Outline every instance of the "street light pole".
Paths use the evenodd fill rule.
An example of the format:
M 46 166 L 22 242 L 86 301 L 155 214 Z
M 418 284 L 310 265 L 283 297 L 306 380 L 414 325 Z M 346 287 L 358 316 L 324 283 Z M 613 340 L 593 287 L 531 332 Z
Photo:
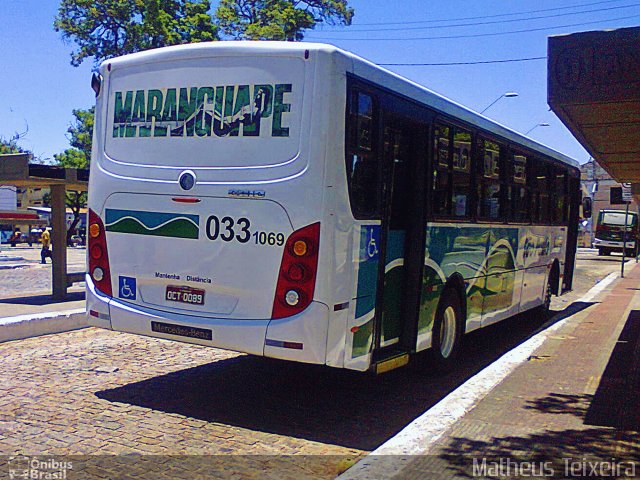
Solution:
M 530 128 L 526 133 L 525 131 L 525 135 L 527 135 L 536 128 L 539 127 L 546 127 L 550 126 L 550 124 L 543 122 L 544 123 L 539 123 Z
M 480 112 L 481 114 L 488 110 L 488 109 L 504 97 L 509 98 L 517 97 L 519 94 L 515 92 L 506 92 L 498 97 Z

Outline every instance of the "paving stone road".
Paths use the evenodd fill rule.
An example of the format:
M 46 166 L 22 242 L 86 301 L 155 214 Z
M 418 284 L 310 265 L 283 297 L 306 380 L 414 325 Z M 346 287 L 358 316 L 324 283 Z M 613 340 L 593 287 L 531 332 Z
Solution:
M 36 293 L 51 292 L 52 284 L 51 260 L 47 259 L 47 265 L 40 264 L 40 248 L 35 246 L 31 247 L 22 246 L 14 248 L 3 245 L 0 254 L 0 266 L 5 268 L 0 270 L 0 298 L 6 298 Z M 86 248 L 67 248 L 67 268 L 69 273 L 85 271 Z M 85 283 L 75 283 L 74 288 L 84 288 Z M 20 265 L 16 268 L 6 268 L 14 265 Z
M 286 456 L 278 459 L 265 457 L 266 465 L 293 472 L 302 469 L 315 478 L 333 478 L 344 463 L 359 458 L 363 451 L 270 432 L 266 429 L 244 428 L 240 417 L 235 424 L 224 420 L 225 412 L 209 412 L 214 418 L 202 419 L 204 412 L 197 413 L 199 397 L 180 391 L 180 372 L 216 363 L 229 374 L 239 369 L 233 365 L 243 358 L 243 369 L 248 367 L 246 356 L 220 350 L 100 330 L 91 329 L 0 344 L 0 360 L 4 379 L 0 386 L 0 454 L 11 455 L 151 454 L 158 455 L 247 455 Z M 208 372 L 192 377 L 199 382 L 200 395 L 216 396 L 216 384 L 206 383 Z M 163 398 L 147 399 L 144 392 L 158 388 L 144 384 L 157 381 L 165 386 Z M 253 403 L 256 395 L 270 396 L 269 385 L 261 385 L 259 391 L 247 385 L 247 402 Z M 242 395 L 219 400 L 230 410 L 243 404 Z M 249 359 L 259 367 L 263 359 Z M 155 400 L 156 404 L 151 408 L 144 403 Z M 327 457 L 300 457 L 300 455 L 322 455 Z M 260 417 L 243 423 L 259 423 Z M 184 462 L 175 462 L 178 472 Z M 224 381 L 224 375 L 215 377 L 217 381 Z M 220 465 L 224 469 L 231 465 Z

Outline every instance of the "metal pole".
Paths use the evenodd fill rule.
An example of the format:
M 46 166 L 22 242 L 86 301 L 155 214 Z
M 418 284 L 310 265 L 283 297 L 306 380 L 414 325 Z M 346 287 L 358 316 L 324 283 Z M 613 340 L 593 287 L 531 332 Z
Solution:
M 63 300 L 67 292 L 67 267 L 66 220 L 65 216 L 66 208 L 65 202 L 66 196 L 66 189 L 64 185 L 51 185 L 51 192 L 52 214 L 52 244 L 53 249 L 52 254 L 52 269 L 53 291 L 53 298 L 57 300 Z
M 629 203 L 631 202 L 626 202 L 626 209 L 624 229 L 622 239 L 623 246 L 622 251 L 621 275 L 621 278 L 624 278 L 624 272 L 625 258 L 627 239 L 627 226 L 629 210 Z

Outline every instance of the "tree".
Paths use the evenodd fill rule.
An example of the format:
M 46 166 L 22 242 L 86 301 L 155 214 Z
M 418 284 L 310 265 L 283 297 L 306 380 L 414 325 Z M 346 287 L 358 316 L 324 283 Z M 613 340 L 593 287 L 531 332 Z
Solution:
M 62 153 L 54 155 L 55 160 L 58 165 L 70 168 L 89 168 L 91 156 L 95 106 L 87 110 L 79 109 L 73 109 L 74 122 L 67 128 L 68 138 L 71 148 L 67 149 Z
M 75 119 L 68 129 L 68 137 L 71 147 L 59 154 L 54 155 L 55 160 L 58 165 L 67 168 L 89 168 L 91 155 L 93 128 L 95 107 L 87 110 L 77 109 L 72 111 Z M 72 210 L 74 218 L 67 232 L 67 242 L 69 245 L 72 234 L 80 220 L 80 210 L 86 206 L 87 196 L 86 192 L 69 191 L 66 195 L 66 206 Z
M 71 245 L 71 239 L 80 220 L 80 210 L 86 206 L 88 198 L 87 196 L 87 192 L 69 191 L 66 194 L 66 207 L 72 210 L 74 217 L 72 222 L 67 231 L 66 239 L 67 245 Z
M 208 12 L 210 8 L 210 0 L 62 0 L 54 23 L 54 29 L 62 34 L 64 40 L 75 43 L 78 48 L 71 56 L 71 65 L 78 66 L 88 57 L 93 57 L 95 68 L 104 60 L 111 57 L 163 46 L 217 40 L 217 28 Z
M 17 142 L 13 138 L 7 139 L 0 137 L 0 154 L 25 153 L 24 149 L 17 145 Z
M 217 23 L 224 34 L 236 39 L 267 40 L 279 40 L 298 41 L 303 39 L 305 30 L 314 28 L 317 24 L 324 23 L 332 25 L 350 25 L 354 12 L 353 8 L 348 7 L 346 0 L 221 0 L 216 13 Z
M 25 137 L 28 134 L 29 128 L 27 123 L 23 132 L 15 132 L 12 136 L 7 139 L 0 135 L 0 154 L 30 153 L 30 151 L 24 149 L 18 145 L 18 141 Z

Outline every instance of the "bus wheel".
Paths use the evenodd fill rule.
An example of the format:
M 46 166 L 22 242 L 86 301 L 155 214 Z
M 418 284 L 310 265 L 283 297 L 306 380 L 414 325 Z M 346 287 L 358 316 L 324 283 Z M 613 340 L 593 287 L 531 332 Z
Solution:
M 558 285 L 558 279 L 559 271 L 555 264 L 550 272 L 549 276 L 548 276 L 544 293 L 544 298 L 543 303 L 540 307 L 541 313 L 546 317 L 548 317 L 550 313 L 551 301 L 552 295 L 554 291 L 554 285 Z
M 552 293 L 552 276 L 551 274 L 547 280 L 545 291 L 544 294 L 544 299 L 543 303 L 541 307 L 542 312 L 545 316 L 549 315 L 551 303 Z
M 448 371 L 452 369 L 460 350 L 463 332 L 463 324 L 462 311 L 459 296 L 453 289 L 447 289 L 443 294 L 437 309 L 433 331 L 432 351 L 435 358 L 436 368 L 441 371 Z

